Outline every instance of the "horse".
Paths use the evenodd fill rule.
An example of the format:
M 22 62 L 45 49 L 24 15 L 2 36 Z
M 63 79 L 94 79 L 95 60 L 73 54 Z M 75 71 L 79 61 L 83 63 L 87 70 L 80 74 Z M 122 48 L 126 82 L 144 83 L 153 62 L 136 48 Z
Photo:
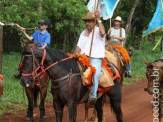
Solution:
M 116 51 L 114 50 L 111 44 L 107 41 L 105 42 L 107 42 L 106 45 L 106 50 L 112 53 L 113 55 L 114 56 L 109 58 L 116 58 L 116 63 L 115 60 L 109 59 L 112 64 L 117 67 L 118 70 L 120 74 L 121 78 L 121 86 L 123 83 L 125 68 L 125 67 Z M 88 112 L 89 106 L 86 102 L 85 109 L 85 122 L 87 122 L 88 116 Z M 91 117 L 91 121 L 97 120 L 97 114 L 95 110 L 93 110 L 93 116 Z M 105 103 L 105 99 L 103 103 L 102 101 L 103 104 L 102 105 L 106 104 Z
M 37 76 L 35 75 L 32 77 L 36 77 L 40 75 L 46 71 L 49 75 L 51 79 L 51 91 L 53 98 L 53 106 L 56 116 L 56 122 L 62 122 L 63 113 L 63 109 L 65 105 L 68 107 L 69 114 L 69 118 L 70 122 L 76 122 L 76 118 L 77 110 L 76 112 L 77 104 L 86 102 L 88 98 L 89 89 L 85 86 L 82 84 L 81 73 L 78 66 L 76 58 L 71 57 L 64 53 L 56 50 L 48 49 L 44 50 L 40 49 L 33 49 L 32 51 L 30 50 L 25 50 L 22 55 L 31 55 L 30 58 L 26 58 L 24 61 L 24 66 L 23 64 L 24 69 L 25 69 L 32 74 L 33 74 L 33 67 L 32 58 L 36 59 L 36 62 L 40 62 L 39 68 L 40 70 Z M 111 105 L 112 109 L 116 115 L 116 116 L 118 122 L 122 122 L 121 98 L 121 85 L 118 80 L 115 80 L 114 83 L 115 85 L 107 92 L 105 93 L 110 97 Z M 103 96 L 96 101 L 95 107 L 97 111 L 98 121 L 102 122 L 103 113 L 102 108 L 102 100 Z M 22 78 L 21 82 L 23 82 L 26 84 L 31 84 L 30 81 L 31 83 L 30 77 L 26 77 L 22 76 Z M 87 93 L 87 95 L 86 99 L 82 99 L 86 95 Z
M 146 76 L 148 81 L 147 92 L 151 95 L 153 95 L 153 99 L 152 104 L 153 102 L 153 108 L 154 106 L 153 111 L 154 109 L 156 110 L 158 106 L 158 110 L 159 114 L 156 113 L 154 114 L 159 116 L 156 118 L 160 119 L 157 121 L 161 122 L 163 107 L 162 109 L 163 101 L 163 59 L 159 59 L 152 63 L 150 63 L 146 60 L 144 60 L 144 64 L 145 63 L 147 67 L 146 68 Z
M 119 68 L 120 62 L 121 64 L 119 56 L 117 55 L 116 56 L 109 51 L 105 50 L 105 58 L 107 58 L 108 59 L 111 64 L 112 62 L 112 65 L 116 67 L 119 72 L 122 68 Z M 88 103 L 86 101 L 85 106 L 85 117 L 84 121 L 87 122 L 88 120 L 88 111 L 90 107 Z M 90 119 L 92 121 L 96 121 L 97 119 L 97 114 L 95 109 L 94 108 L 93 113 Z M 105 101 L 106 103 L 106 94 L 104 98 L 102 101 L 102 105 L 104 108 Z M 124 75 L 119 76 L 121 77 Z M 113 50 L 112 47 L 111 49 Z M 116 54 L 118 53 L 114 53 Z M 124 74 L 124 71 L 123 72 Z
M 115 51 L 115 48 L 114 50 L 112 46 L 108 41 L 108 44 L 106 44 L 106 50 L 110 52 L 116 57 L 117 61 L 115 64 L 115 62 L 111 62 L 118 68 L 121 78 L 121 84 L 123 84 L 124 74 L 125 70 L 125 66 L 121 60 L 118 54 L 117 55 L 117 51 Z
M 33 122 L 34 118 L 33 117 L 33 108 L 36 107 L 37 107 L 37 99 L 39 92 L 40 94 L 40 103 L 39 107 L 40 111 L 40 116 L 39 121 L 42 122 L 45 116 L 45 110 L 44 105 L 47 93 L 48 86 L 50 78 L 48 74 L 46 72 L 40 77 L 32 79 L 34 74 L 30 74 L 31 71 L 34 71 L 32 70 L 27 70 L 29 69 L 23 66 L 21 73 L 22 81 L 24 78 L 25 77 L 30 77 L 30 80 L 29 78 L 31 84 L 26 83 L 22 82 L 21 83 L 22 86 L 25 87 L 25 91 L 28 99 L 28 103 L 27 118 L 25 118 L 31 122 Z M 35 43 L 28 43 L 25 41 L 23 42 L 26 44 L 25 48 L 28 49 L 36 49 L 39 42 L 39 41 Z M 26 54 L 28 55 L 22 55 L 22 62 L 24 66 L 26 62 L 24 62 L 28 59 L 30 59 L 32 58 L 31 55 Z M 33 68 L 38 65 L 35 61 L 34 63 L 34 59 L 32 60 L 28 60 L 33 64 Z

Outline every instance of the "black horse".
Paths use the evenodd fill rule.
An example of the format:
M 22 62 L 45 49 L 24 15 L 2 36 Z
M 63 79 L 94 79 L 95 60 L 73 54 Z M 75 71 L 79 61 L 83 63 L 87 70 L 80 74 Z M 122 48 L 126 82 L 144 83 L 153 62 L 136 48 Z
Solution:
M 76 117 L 77 111 L 76 112 L 77 104 L 82 102 L 86 102 L 87 99 L 83 100 L 82 98 L 88 93 L 88 88 L 82 84 L 80 73 L 77 62 L 77 59 L 70 57 L 64 53 L 54 50 L 48 49 L 46 50 L 34 49 L 31 54 L 31 50 L 26 50 L 23 55 L 29 54 L 34 56 L 37 61 L 37 62 L 41 62 L 40 65 L 41 67 L 38 75 L 40 75 L 44 72 L 47 71 L 52 81 L 51 92 L 53 96 L 53 105 L 56 115 L 56 121 L 58 122 L 62 122 L 63 113 L 63 109 L 65 105 L 68 107 L 69 112 L 69 116 L 70 122 L 74 122 L 76 121 Z M 106 94 L 110 97 L 111 105 L 113 112 L 115 112 L 116 116 L 118 122 L 122 122 L 121 98 L 121 85 L 117 80 L 114 81 L 115 84 Z M 103 113 L 102 106 L 102 100 L 103 96 L 97 100 L 95 107 L 97 111 L 98 121 L 102 122 Z M 31 71 L 33 67 L 32 65 L 33 65 L 30 60 L 33 60 L 28 58 L 29 59 L 24 60 L 24 65 L 22 66 L 28 68 L 28 71 Z M 30 84 L 31 80 L 30 81 L 30 77 L 22 77 L 22 82 Z

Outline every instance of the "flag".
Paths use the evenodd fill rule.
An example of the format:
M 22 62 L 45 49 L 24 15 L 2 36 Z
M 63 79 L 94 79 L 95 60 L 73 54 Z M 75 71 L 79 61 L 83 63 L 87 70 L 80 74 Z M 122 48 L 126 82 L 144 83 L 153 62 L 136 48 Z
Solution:
M 100 13 L 100 17 L 103 17 L 104 20 L 106 20 L 110 18 L 112 18 L 113 14 L 114 11 L 119 1 L 120 0 L 101 0 L 99 1 L 99 5 L 98 9 Z M 97 5 L 98 0 L 94 0 L 90 0 L 87 5 L 88 9 L 90 12 L 94 13 L 95 1 L 96 1 L 96 7 Z
M 150 21 L 148 29 L 143 33 L 143 37 L 144 37 L 154 32 L 155 32 L 163 27 L 163 10 L 162 12 L 163 8 L 163 4 L 162 0 L 158 0 L 156 10 L 151 21 Z

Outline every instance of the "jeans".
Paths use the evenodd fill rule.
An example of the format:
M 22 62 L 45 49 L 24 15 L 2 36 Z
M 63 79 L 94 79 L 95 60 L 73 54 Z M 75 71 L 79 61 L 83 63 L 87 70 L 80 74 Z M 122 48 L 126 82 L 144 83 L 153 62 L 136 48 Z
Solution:
M 99 79 L 101 73 L 102 59 L 103 58 L 91 58 L 90 63 L 94 68 L 95 66 L 96 72 L 93 77 L 94 84 L 93 84 L 92 88 L 92 92 L 89 93 L 89 98 L 97 98 L 97 91 L 98 87 Z
M 128 63 L 126 68 L 125 71 L 126 72 L 130 72 L 131 74 L 131 68 L 130 63 Z

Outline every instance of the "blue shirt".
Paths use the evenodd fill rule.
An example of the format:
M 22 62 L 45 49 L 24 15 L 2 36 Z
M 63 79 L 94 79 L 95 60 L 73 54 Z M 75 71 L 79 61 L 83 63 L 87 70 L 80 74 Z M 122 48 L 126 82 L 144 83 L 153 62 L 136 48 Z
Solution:
M 43 32 L 45 33 L 41 33 L 41 30 L 38 30 L 34 32 L 32 36 L 34 40 L 34 43 L 38 41 L 40 41 L 40 43 L 36 46 L 41 47 L 45 44 L 43 43 L 47 43 L 46 49 L 47 47 L 48 49 L 48 45 L 50 45 L 50 41 L 51 37 L 49 33 L 48 32 L 48 31 Z

